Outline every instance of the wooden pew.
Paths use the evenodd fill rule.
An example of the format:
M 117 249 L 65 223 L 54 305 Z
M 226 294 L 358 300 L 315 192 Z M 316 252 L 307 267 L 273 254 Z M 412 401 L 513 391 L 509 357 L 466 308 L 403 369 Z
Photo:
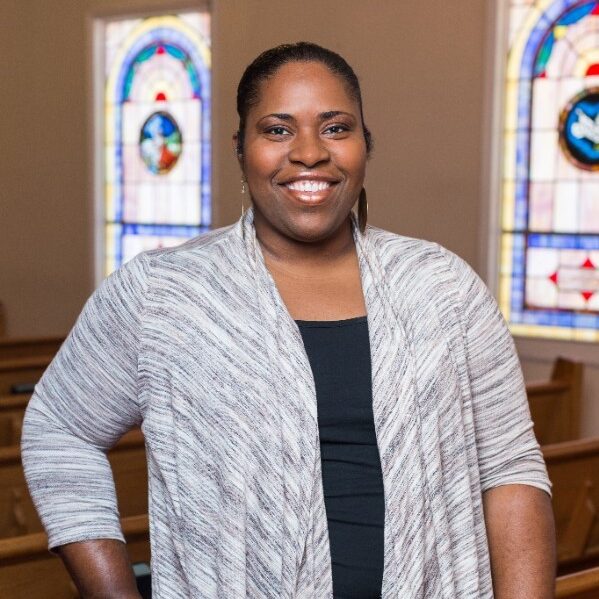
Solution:
M 47 549 L 47 536 L 42 532 L 0 540 L 0 596 L 4 599 L 64 599 L 75 598 L 79 596 L 64 566 L 59 558 L 49 553 Z M 148 519 L 147 515 L 138 515 L 121 519 L 121 524 L 127 543 L 127 548 L 131 562 L 150 562 L 150 553 Z
M 23 358 L 35 356 L 54 356 L 64 341 L 65 336 L 45 336 L 41 337 L 6 337 L 0 338 L 0 362 L 8 359 Z
M 558 574 L 565 574 L 599 565 L 599 437 L 544 446 L 542 450 L 553 486 L 553 505 L 556 524 L 558 563 Z
M 27 488 L 21 463 L 20 447 L 16 446 L 0 447 L 0 538 L 9 537 L 38 532 L 43 530 Z M 143 435 L 139 429 L 127 433 L 108 454 L 115 481 L 119 510 L 122 517 L 147 513 L 147 471 Z
M 11 393 L 12 385 L 27 384 L 36 384 L 64 341 L 64 336 L 52 336 L 50 337 L 6 338 L 0 338 L 0 395 Z
M 14 385 L 29 383 L 37 383 L 53 358 L 53 355 L 36 355 L 29 357 L 17 357 L 0 360 L 0 395 L 10 394 Z
M 30 398 L 30 394 L 22 394 L 18 395 L 12 395 L 0 396 L 0 447 L 4 447 L 14 445 L 18 445 L 20 441 L 21 432 L 24 413 Z
M 595 599 L 599 598 L 599 568 L 585 570 L 572 574 L 558 577 L 556 581 L 556 590 L 555 599 Z
M 550 380 L 546 382 L 526 384 L 526 389 L 536 436 L 541 445 L 545 445 L 578 439 L 580 431 L 580 412 L 582 388 L 583 365 L 563 358 L 558 358 L 555 362 Z

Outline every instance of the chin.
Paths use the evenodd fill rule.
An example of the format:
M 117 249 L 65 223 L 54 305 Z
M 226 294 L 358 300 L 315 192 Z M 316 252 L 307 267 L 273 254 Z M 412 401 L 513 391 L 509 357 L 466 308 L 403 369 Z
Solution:
M 300 219 L 291 219 L 287 225 L 292 237 L 298 241 L 308 242 L 309 243 L 323 241 L 334 235 L 346 220 L 345 217 L 339 224 L 332 214 L 329 218 L 319 216 L 299 218 Z

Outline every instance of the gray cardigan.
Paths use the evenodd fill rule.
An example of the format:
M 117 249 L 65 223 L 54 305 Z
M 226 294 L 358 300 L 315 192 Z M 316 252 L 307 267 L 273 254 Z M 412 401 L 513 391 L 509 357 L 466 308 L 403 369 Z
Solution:
M 91 297 L 68 338 L 36 388 L 25 417 L 22 446 L 25 471 L 30 490 L 49 537 L 49 547 L 86 539 L 106 538 L 122 539 L 112 477 L 105 453 L 128 428 L 142 424 L 147 446 L 153 597 L 319 599 L 332 596 L 330 557 L 321 476 L 314 382 L 300 334 L 266 269 L 249 210 L 236 224 L 210 232 L 179 247 L 143 253 L 109 277 Z M 551 490 L 544 465 L 533 431 L 521 371 L 512 338 L 491 294 L 467 263 L 435 243 L 404 237 L 370 226 L 361 235 L 351 215 L 367 310 L 372 359 L 373 405 L 385 492 L 385 547 L 383 599 L 492 598 L 489 558 L 482 508 L 482 492 L 498 485 L 521 483 Z

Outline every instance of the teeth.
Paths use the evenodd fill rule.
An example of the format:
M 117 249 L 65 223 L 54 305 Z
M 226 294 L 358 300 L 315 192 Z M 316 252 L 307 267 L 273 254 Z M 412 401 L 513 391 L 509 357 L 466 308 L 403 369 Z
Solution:
M 319 181 L 303 180 L 288 183 L 287 186 L 289 189 L 302 192 L 316 192 L 325 190 L 331 186 L 331 183 L 327 182 Z

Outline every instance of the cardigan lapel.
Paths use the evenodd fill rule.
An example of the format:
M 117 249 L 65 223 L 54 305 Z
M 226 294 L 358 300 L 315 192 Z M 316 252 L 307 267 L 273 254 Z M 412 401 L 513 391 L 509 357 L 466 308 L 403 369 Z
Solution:
M 423 556 L 414 556 L 414 547 L 423 547 L 422 539 L 424 532 L 423 521 L 425 508 L 422 495 L 421 480 L 422 467 L 419 450 L 413 355 L 408 340 L 404 323 L 398 314 L 401 306 L 393 306 L 392 301 L 398 294 L 391 295 L 388 287 L 387 276 L 382 267 L 380 258 L 370 237 L 371 231 L 369 226 L 362 235 L 354 221 L 354 238 L 358 252 L 364 297 L 367 307 L 372 370 L 373 414 L 383 476 L 385 499 L 385 552 L 382 597 L 423 597 L 424 581 Z M 391 577 L 390 572 L 399 572 L 397 577 Z M 403 564 L 398 571 L 397 564 Z
M 414 555 L 415 547 L 424 553 L 431 526 L 421 446 L 421 429 L 415 382 L 415 363 L 407 332 L 409 321 L 401 306 L 392 303 L 401 293 L 392 294 L 377 251 L 369 237 L 370 226 L 361 235 L 355 215 L 351 212 L 352 230 L 359 260 L 361 282 L 367 309 L 372 366 L 373 412 L 383 474 L 385 498 L 385 562 L 382 597 L 408 596 L 424 598 L 427 585 L 431 585 L 431 572 L 425 585 L 425 555 Z M 332 596 L 332 582 L 326 513 L 323 494 L 314 379 L 298 328 L 288 311 L 265 264 L 253 225 L 253 212 L 250 208 L 242 220 L 241 231 L 255 277 L 260 307 L 268 317 L 270 333 L 267 337 L 273 374 L 272 380 L 281 402 L 282 415 L 280 427 L 284 456 L 283 469 L 286 497 L 286 530 L 291 536 L 285 546 L 289 554 L 284 557 L 285 580 L 294 572 L 298 577 L 296 595 L 288 586 L 283 596 L 306 597 Z M 398 563 L 406 564 L 397 577 L 391 577 Z M 308 494 L 298 493 L 298 487 L 308 487 Z
M 281 440 L 281 474 L 283 481 L 283 528 L 285 532 L 282 579 L 281 597 L 321 597 L 332 596 L 332 584 L 327 526 L 322 487 L 315 384 L 310 365 L 298 327 L 290 315 L 266 266 L 253 226 L 253 209 L 249 209 L 240 223 L 240 232 L 245 245 L 247 260 L 255 282 L 257 305 L 262 314 L 266 330 L 262 340 L 268 353 L 274 401 L 278 401 L 280 417 L 277 430 Z

